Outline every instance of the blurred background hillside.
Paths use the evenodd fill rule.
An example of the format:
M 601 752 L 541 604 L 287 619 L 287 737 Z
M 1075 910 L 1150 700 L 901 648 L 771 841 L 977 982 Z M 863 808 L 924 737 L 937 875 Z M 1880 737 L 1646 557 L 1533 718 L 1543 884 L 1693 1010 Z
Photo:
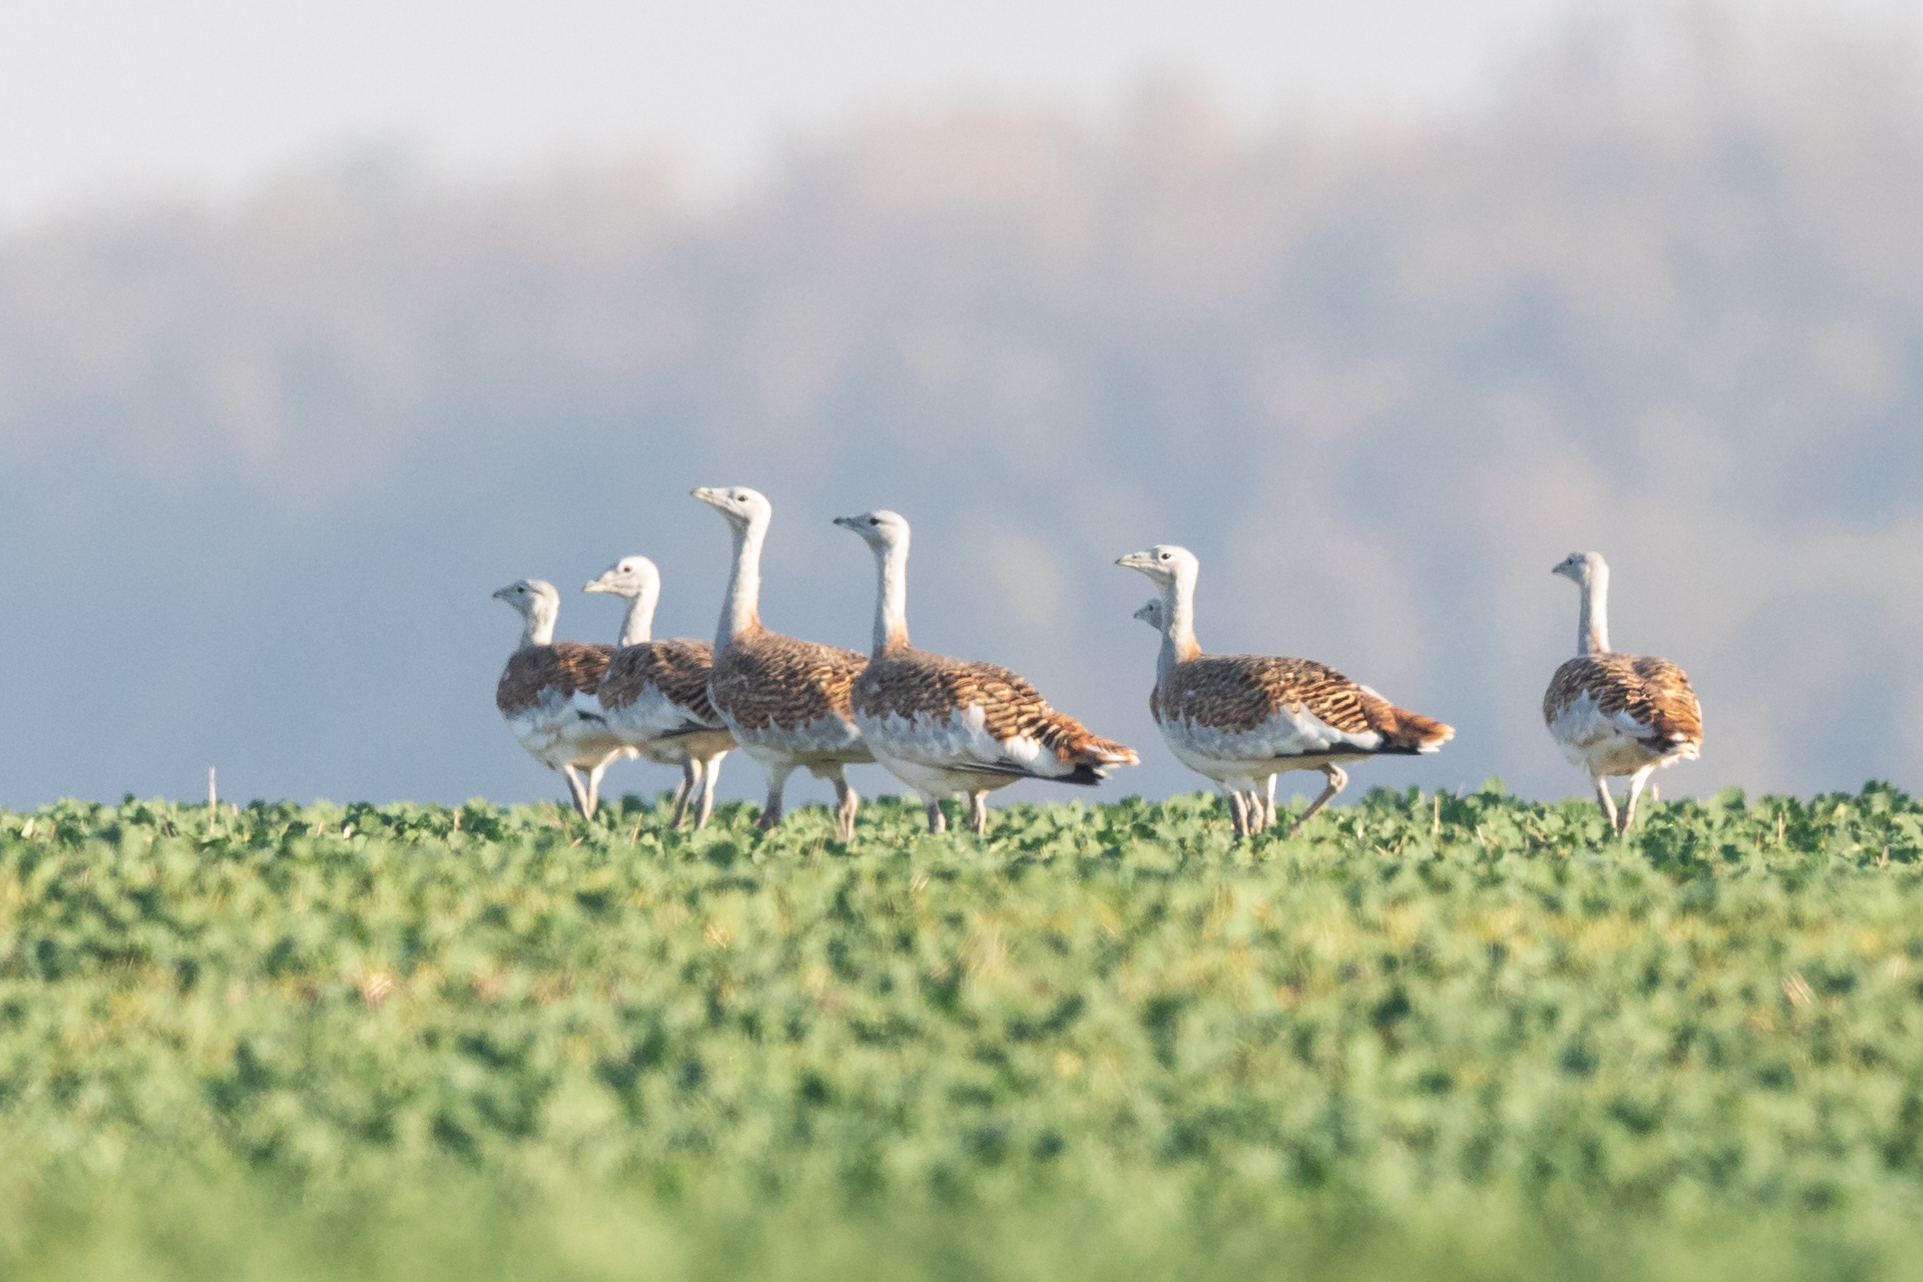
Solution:
M 1705 760 L 1665 772 L 1666 794 L 1923 784 L 1923 82 L 1908 29 L 1781 9 L 1662 7 L 1557 19 L 1465 109 L 1425 114 L 1283 113 L 1260 125 L 1195 76 L 1150 74 L 1101 111 L 930 96 L 798 134 L 737 184 L 692 186 L 663 152 L 525 166 L 505 176 L 449 171 L 397 144 L 347 148 L 226 197 L 153 196 L 16 215 L 0 239 L 0 542 L 12 572 L 0 629 L 0 804 L 197 791 L 213 764 L 233 796 L 513 800 L 562 792 L 510 739 L 490 700 L 517 621 L 488 593 L 523 574 L 563 588 L 562 636 L 613 639 L 619 606 L 574 590 L 623 553 L 653 556 L 666 580 L 656 634 L 711 636 L 727 563 L 725 526 L 686 493 L 695 484 L 754 484 L 774 500 L 762 616 L 777 629 L 865 649 L 873 598 L 869 553 L 828 518 L 887 505 L 915 524 L 909 619 L 922 646 L 1014 666 L 1064 708 L 1144 753 L 1103 796 L 1199 787 L 1164 751 L 1145 710 L 1156 639 L 1130 617 L 1149 585 L 1111 561 L 1157 540 L 1186 543 L 1203 559 L 1198 626 L 1206 648 L 1314 656 L 1459 729 L 1438 759 L 1358 767 L 1356 785 L 1471 786 L 1493 772 L 1530 796 L 1582 790 L 1540 725 L 1540 691 L 1575 643 L 1576 593 L 1548 569 L 1571 549 L 1600 549 L 1614 566 L 1613 642 L 1682 663 L 1706 706 Z M 725 795 L 759 796 L 759 771 L 738 757 L 723 770 Z M 621 765 L 611 790 L 668 787 L 667 771 Z M 899 790 L 868 768 L 864 793 Z

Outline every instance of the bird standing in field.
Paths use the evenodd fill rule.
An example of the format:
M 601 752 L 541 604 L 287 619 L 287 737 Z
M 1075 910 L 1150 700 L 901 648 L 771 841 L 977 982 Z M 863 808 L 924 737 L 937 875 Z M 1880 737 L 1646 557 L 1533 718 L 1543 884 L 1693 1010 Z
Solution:
M 1019 675 L 992 664 L 957 659 L 916 649 L 910 642 L 905 617 L 910 526 L 899 514 L 884 510 L 834 520 L 863 538 L 876 557 L 878 584 L 872 653 L 854 685 L 853 717 L 876 761 L 910 788 L 924 803 L 931 833 L 944 831 L 946 824 L 939 802 L 944 797 L 965 794 L 970 800 L 969 829 L 979 835 L 987 829 L 986 793 L 1029 777 L 1085 785 L 1099 784 L 1112 766 L 1138 764 L 1138 754 L 1122 744 L 1097 737 L 1071 717 L 1056 711 Z
M 1600 553 L 1572 553 L 1551 570 L 1581 587 L 1577 656 L 1558 667 L 1544 696 L 1543 719 L 1567 760 L 1589 772 L 1604 814 L 1619 836 L 1632 824 L 1637 801 L 1652 771 L 1681 759 L 1698 759 L 1702 740 L 1701 708 L 1683 671 L 1667 659 L 1611 652 L 1607 624 L 1608 566 Z M 1623 774 L 1631 778 L 1626 803 L 1619 815 L 1606 780 Z
M 1343 764 L 1383 755 L 1433 754 L 1455 734 L 1451 726 L 1391 704 L 1374 691 L 1317 662 L 1285 657 L 1203 654 L 1194 634 L 1194 591 L 1200 564 L 1190 551 L 1175 545 L 1160 545 L 1119 558 L 1117 564 L 1145 573 L 1160 590 L 1163 640 L 1149 708 L 1172 752 L 1189 768 L 1217 782 L 1227 793 L 1237 836 L 1259 830 L 1258 780 L 1294 769 L 1320 770 L 1327 779 L 1326 787 L 1293 826 L 1292 833 L 1347 785 Z
M 1261 832 L 1274 823 L 1275 811 L 1274 797 L 1276 780 L 1279 772 L 1271 772 L 1265 780 L 1258 778 L 1263 786 L 1258 792 L 1245 795 L 1242 800 L 1248 816 L 1249 826 L 1252 832 Z M 1132 617 L 1144 622 L 1159 634 L 1163 629 L 1164 614 L 1160 597 L 1153 597 L 1133 613 Z
M 767 802 L 757 826 L 766 831 L 780 822 L 785 781 L 799 767 L 833 783 L 837 799 L 837 835 L 843 841 L 852 840 L 859 796 L 845 778 L 845 766 L 874 761 L 853 718 L 849 700 L 853 682 L 868 660 L 856 652 L 786 636 L 763 628 L 758 615 L 761 552 L 773 509 L 763 494 L 745 487 L 697 488 L 692 495 L 714 507 L 728 521 L 734 540 L 733 565 L 715 641 L 708 697 L 741 749 L 762 765 L 767 779 Z
M 681 766 L 684 775 L 672 801 L 672 823 L 677 829 L 697 797 L 695 828 L 702 829 L 710 816 L 720 761 L 735 743 L 706 694 L 713 649 L 708 641 L 685 639 L 651 640 L 652 619 L 660 596 L 660 574 L 655 564 L 645 556 L 628 556 L 585 585 L 584 592 L 611 594 L 629 601 L 621 636 L 597 688 L 597 698 L 609 728 L 633 752 L 657 764 Z
M 559 611 L 559 594 L 549 582 L 526 578 L 495 591 L 492 596 L 505 601 L 523 616 L 524 628 L 518 649 L 511 655 L 497 685 L 496 703 L 519 743 L 541 763 L 564 774 L 575 806 L 584 818 L 592 818 L 598 806 L 598 788 L 606 766 L 627 749 L 606 723 L 596 693 L 612 650 L 610 646 L 552 639 Z M 585 782 L 576 771 L 588 771 Z

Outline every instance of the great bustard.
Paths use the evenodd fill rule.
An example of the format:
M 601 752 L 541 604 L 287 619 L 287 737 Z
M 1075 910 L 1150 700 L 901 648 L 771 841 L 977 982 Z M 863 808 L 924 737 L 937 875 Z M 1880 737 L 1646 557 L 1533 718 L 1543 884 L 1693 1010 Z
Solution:
M 850 688 L 867 659 L 856 652 L 787 636 L 764 629 L 758 617 L 759 563 L 772 509 L 764 495 L 744 487 L 695 489 L 692 495 L 716 508 L 728 522 L 734 537 L 733 566 L 715 642 L 709 692 L 713 705 L 744 751 L 762 765 L 767 781 L 767 802 L 758 825 L 766 831 L 780 822 L 785 781 L 799 767 L 833 783 L 837 799 L 837 834 L 843 842 L 852 839 L 859 797 L 845 777 L 845 766 L 874 761 L 852 717 Z
M 1261 832 L 1273 824 L 1275 813 L 1275 783 L 1279 772 L 1272 772 L 1263 780 L 1257 780 L 1264 785 L 1257 792 L 1245 795 L 1242 799 L 1251 832 Z M 1145 623 L 1159 634 L 1163 629 L 1164 613 L 1160 597 L 1152 597 L 1133 613 L 1132 617 Z M 1151 691 L 1151 709 L 1158 693 Z
M 519 743 L 541 763 L 564 774 L 577 811 L 591 819 L 598 805 L 598 786 L 608 764 L 626 751 L 620 739 L 610 730 L 595 694 L 613 648 L 604 645 L 552 640 L 559 609 L 559 594 L 549 582 L 526 578 L 495 591 L 492 596 L 507 602 L 524 618 L 524 628 L 519 646 L 509 659 L 497 685 L 496 704 Z M 576 770 L 588 771 L 585 784 Z
M 864 538 L 877 558 L 878 586 L 871 657 L 854 684 L 853 716 L 876 760 L 922 799 L 932 833 L 946 829 L 939 799 L 964 793 L 970 800 L 969 828 L 979 835 L 987 830 L 986 793 L 1029 777 L 1083 785 L 1099 784 L 1112 766 L 1138 764 L 1137 753 L 1122 744 L 1097 737 L 1071 717 L 1054 710 L 1024 678 L 999 666 L 926 652 L 911 646 L 906 623 L 906 567 L 910 546 L 910 524 L 897 513 L 884 510 L 834 521 Z
M 1297 829 L 1347 784 L 1342 764 L 1383 755 L 1415 755 L 1435 752 L 1455 734 L 1450 726 L 1401 708 L 1323 664 L 1296 658 L 1241 655 L 1204 656 L 1195 637 L 1193 596 L 1200 563 L 1188 550 L 1170 544 L 1121 557 L 1116 563 L 1145 573 L 1160 590 L 1163 623 L 1157 682 L 1150 699 L 1151 712 L 1172 752 L 1189 768 L 1218 782 L 1228 794 L 1237 835 L 1246 835 L 1260 823 L 1250 821 L 1259 779 L 1290 770 L 1315 769 L 1327 776 L 1327 786 L 1293 826 Z
M 719 764 L 735 743 L 706 694 L 713 646 L 707 641 L 687 639 L 652 640 L 651 627 L 661 588 L 657 565 L 645 556 L 628 556 L 585 585 L 583 591 L 621 596 L 629 603 L 620 639 L 597 689 L 598 700 L 609 727 L 633 752 L 657 764 L 681 766 L 683 778 L 673 797 L 672 822 L 678 829 L 691 804 L 697 801 L 695 829 L 703 828 L 711 812 Z
M 1599 553 L 1572 553 L 1551 570 L 1572 580 L 1582 589 L 1578 628 L 1578 654 L 1558 668 L 1544 696 L 1544 721 L 1567 759 L 1590 774 L 1601 807 L 1617 834 L 1625 832 L 1633 821 L 1637 801 L 1652 771 L 1680 759 L 1698 759 L 1702 740 L 1701 707 L 1683 671 L 1667 659 L 1611 652 L 1607 626 L 1608 565 Z M 1620 817 L 1606 782 L 1608 776 L 1630 776 L 1628 797 Z

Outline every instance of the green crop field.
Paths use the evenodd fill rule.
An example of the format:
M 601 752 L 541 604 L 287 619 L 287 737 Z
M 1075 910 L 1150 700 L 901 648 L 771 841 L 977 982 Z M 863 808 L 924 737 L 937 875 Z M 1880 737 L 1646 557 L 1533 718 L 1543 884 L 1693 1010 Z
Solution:
M 699 835 L 664 831 L 659 809 L 630 796 L 588 824 L 551 807 L 254 805 L 236 812 L 145 801 L 0 814 L 0 1277 L 33 1278 L 1199 1278 L 1886 1277 L 1923 1270 L 1923 806 L 1880 784 L 1854 796 L 1651 804 L 1627 842 L 1609 840 L 1593 802 L 1526 803 L 1494 786 L 1460 797 L 1377 792 L 1286 837 L 1233 845 L 1218 802 L 1206 797 L 998 810 L 987 838 L 926 835 L 919 809 L 883 799 L 843 847 L 818 808 L 761 837 L 751 807 L 729 806 Z

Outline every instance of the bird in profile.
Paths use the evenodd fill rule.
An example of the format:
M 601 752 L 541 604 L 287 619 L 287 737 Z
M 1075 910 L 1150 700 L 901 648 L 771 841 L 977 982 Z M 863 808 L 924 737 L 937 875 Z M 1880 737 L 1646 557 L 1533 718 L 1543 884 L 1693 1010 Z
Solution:
M 510 657 L 497 685 L 496 704 L 517 740 L 539 762 L 565 775 L 575 807 L 584 818 L 592 818 L 597 808 L 599 784 L 608 764 L 625 752 L 625 745 L 609 728 L 596 694 L 613 648 L 608 646 L 552 639 L 559 611 L 559 594 L 550 582 L 525 578 L 495 591 L 492 596 L 508 603 L 524 618 L 524 628 L 519 645 Z M 578 771 L 588 771 L 584 782 Z
M 905 784 L 923 801 L 931 833 L 945 831 L 940 802 L 945 796 L 966 795 L 970 803 L 968 827 L 978 835 L 987 831 L 987 793 L 1028 777 L 1084 785 L 1099 784 L 1113 766 L 1138 764 L 1138 755 L 1125 745 L 1095 736 L 1073 718 L 1054 710 L 1024 678 L 999 666 L 929 653 L 911 645 L 906 622 L 906 571 L 911 535 L 909 523 L 896 512 L 883 510 L 834 520 L 864 539 L 876 558 L 878 581 L 872 651 L 854 686 L 853 716 L 876 761 Z
M 1452 726 L 1393 705 L 1376 692 L 1315 661 L 1282 657 L 1203 654 L 1194 631 L 1194 595 L 1200 562 L 1187 548 L 1158 545 L 1120 558 L 1117 563 L 1145 574 L 1159 588 L 1162 642 L 1149 709 L 1173 754 L 1191 769 L 1217 782 L 1226 791 L 1237 837 L 1260 831 L 1267 819 L 1257 795 L 1274 774 L 1305 768 L 1323 772 L 1327 785 L 1290 830 L 1295 831 L 1347 785 L 1342 765 L 1378 756 L 1432 754 L 1455 735 Z
M 711 813 L 719 764 L 735 742 L 707 697 L 712 648 L 708 641 L 685 639 L 652 640 L 651 628 L 661 589 L 659 569 L 648 557 L 626 556 L 583 587 L 584 592 L 614 595 L 629 602 L 620 638 L 597 688 L 597 698 L 609 729 L 634 753 L 657 764 L 681 766 L 683 778 L 672 799 L 672 825 L 679 828 L 691 804 L 695 805 L 695 829 L 703 828 Z
M 766 831 L 780 822 L 785 781 L 799 767 L 832 783 L 836 793 L 836 827 L 839 840 L 852 840 L 859 796 L 845 778 L 845 766 L 874 761 L 854 720 L 849 700 L 853 682 L 868 660 L 856 652 L 775 633 L 762 626 L 758 613 L 761 553 L 772 514 L 771 504 L 761 493 L 745 487 L 701 488 L 692 495 L 716 509 L 728 523 L 735 543 L 731 574 L 714 645 L 708 697 L 741 749 L 762 765 L 767 781 L 767 801 L 757 826 Z
M 1264 785 L 1257 793 L 1245 795 L 1242 799 L 1252 832 L 1263 831 L 1274 823 L 1275 811 L 1274 794 L 1278 772 L 1269 774 L 1265 780 L 1257 780 Z M 1142 621 L 1159 634 L 1162 630 L 1164 615 L 1160 598 L 1152 597 L 1136 610 L 1131 617 Z
M 1600 806 L 1616 834 L 1625 833 L 1633 821 L 1638 799 L 1653 770 L 1683 759 L 1698 759 L 1702 740 L 1701 707 L 1683 671 L 1666 659 L 1610 651 L 1607 621 L 1608 566 L 1600 553 L 1571 553 L 1551 571 L 1574 581 L 1580 589 L 1577 656 L 1559 666 L 1544 696 L 1543 712 L 1546 725 L 1567 759 L 1591 775 Z M 1631 780 L 1620 816 L 1606 781 L 1609 777 L 1625 775 Z

